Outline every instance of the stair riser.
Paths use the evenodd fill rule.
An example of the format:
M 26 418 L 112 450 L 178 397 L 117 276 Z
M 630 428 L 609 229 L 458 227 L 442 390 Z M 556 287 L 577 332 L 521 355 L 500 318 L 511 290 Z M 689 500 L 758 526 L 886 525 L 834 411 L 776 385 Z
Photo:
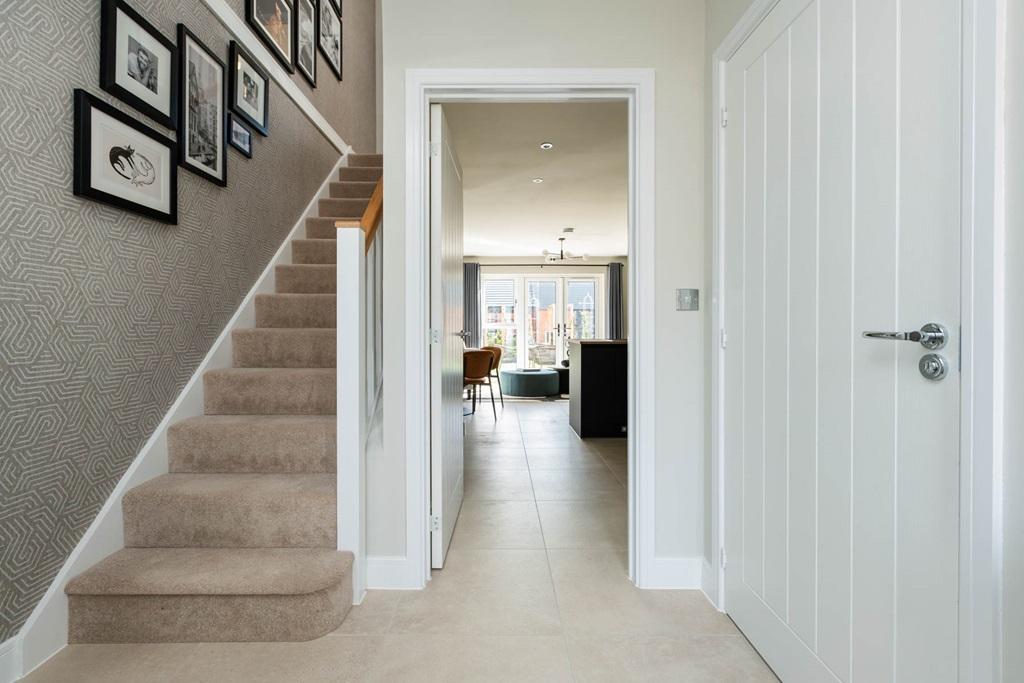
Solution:
M 348 167 L 373 167 L 380 168 L 383 164 L 383 156 L 378 154 L 350 154 L 346 159 Z
M 122 500 L 125 547 L 142 548 L 336 548 L 336 497 L 331 489 L 324 487 L 313 490 L 299 488 L 276 491 L 241 492 L 236 488 L 223 487 L 219 492 L 187 493 L 177 489 L 169 490 L 140 487 L 129 491 Z
M 368 182 L 348 181 L 346 182 L 332 182 L 330 185 L 330 198 L 336 198 L 361 199 L 368 200 L 370 199 L 376 186 L 376 182 Z
M 275 267 L 275 292 L 280 293 L 336 293 L 336 267 L 326 265 L 320 266 L 314 265 L 283 265 Z
M 263 328 L 336 328 L 336 295 L 256 295 L 256 326 Z
M 309 239 L 303 240 L 297 239 L 292 241 L 292 264 L 336 264 L 337 254 L 337 242 L 333 239 Z
M 205 415 L 332 415 L 336 413 L 336 380 L 335 373 L 300 376 L 287 374 L 279 375 L 242 376 L 208 371 L 204 376 L 204 395 Z
M 336 422 L 332 419 L 298 418 L 296 422 L 281 420 L 263 420 L 257 423 L 226 424 L 186 421 L 172 425 L 168 432 L 169 471 L 173 473 L 279 473 L 283 474 L 306 473 L 333 473 L 336 469 Z
M 363 182 L 375 182 L 381 178 L 382 172 L 381 168 L 342 167 L 339 171 L 339 181 L 344 182 L 348 181 Z
M 332 240 L 336 239 L 337 228 L 336 223 L 337 219 L 333 218 L 307 218 L 305 226 L 305 237 L 308 239 L 319 239 Z
M 368 200 L 364 199 L 321 199 L 318 203 L 319 217 L 353 218 L 357 219 L 361 217 L 367 208 Z
M 239 642 L 308 641 L 334 631 L 344 621 L 352 602 L 351 572 L 346 579 L 330 588 L 313 593 L 293 595 L 263 595 L 105 596 L 69 595 L 69 643 L 218 642 Z
M 334 368 L 336 353 L 336 332 L 332 329 L 308 330 L 279 330 L 258 328 L 233 330 L 232 335 L 233 365 L 237 368 Z

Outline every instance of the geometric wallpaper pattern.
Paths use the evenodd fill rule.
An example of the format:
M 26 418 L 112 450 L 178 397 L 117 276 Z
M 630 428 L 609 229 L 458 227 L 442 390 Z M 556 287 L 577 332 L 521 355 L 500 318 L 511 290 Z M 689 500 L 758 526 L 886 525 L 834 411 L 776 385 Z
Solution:
M 0 642 L 16 634 L 116 484 L 183 387 L 338 157 L 336 152 L 276 85 L 272 87 L 270 137 L 256 137 L 252 161 L 229 149 L 227 189 L 179 170 L 179 225 L 169 226 L 72 195 L 72 90 L 80 86 L 145 123 L 173 135 L 98 88 L 100 0 L 6 0 L 0 3 L 0 468 Z M 174 39 L 176 22 L 184 22 L 227 63 L 229 35 L 199 0 L 130 0 L 164 34 Z M 372 149 L 372 138 L 348 130 L 334 122 L 342 136 L 357 149 Z M 369 100 L 372 114 L 373 91 L 359 94 Z

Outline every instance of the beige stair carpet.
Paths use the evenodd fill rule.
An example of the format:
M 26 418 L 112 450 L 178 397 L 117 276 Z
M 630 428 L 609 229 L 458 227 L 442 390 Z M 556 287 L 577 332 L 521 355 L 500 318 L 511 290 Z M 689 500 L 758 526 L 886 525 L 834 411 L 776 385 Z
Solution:
M 248 641 L 289 641 L 314 639 L 340 626 L 352 604 L 352 554 L 336 551 L 336 294 L 335 220 L 359 220 L 382 173 L 380 155 L 351 155 L 326 199 L 318 201 L 319 217 L 307 219 L 304 237 L 292 241 L 292 264 L 275 268 L 275 293 L 256 296 L 256 328 L 232 331 L 233 367 L 204 372 L 204 415 L 172 424 L 167 435 L 169 473 L 129 490 L 122 500 L 125 547 L 70 581 L 65 589 L 69 597 L 69 642 L 76 643 Z

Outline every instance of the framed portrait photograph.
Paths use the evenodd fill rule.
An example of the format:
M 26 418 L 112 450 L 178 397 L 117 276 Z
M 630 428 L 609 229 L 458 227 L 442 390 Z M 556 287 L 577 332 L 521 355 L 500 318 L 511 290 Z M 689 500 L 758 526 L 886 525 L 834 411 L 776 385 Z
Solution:
M 231 146 L 248 158 L 252 158 L 253 146 L 253 133 L 232 114 L 229 118 L 229 139 Z
M 294 72 L 293 64 L 294 44 L 294 25 L 295 21 L 294 0 L 246 0 L 246 19 L 254 30 L 289 73 Z
M 169 224 L 177 224 L 177 143 L 81 89 L 74 90 L 74 154 L 73 187 L 74 194 L 118 207 Z
M 268 133 L 269 121 L 269 75 L 260 67 L 252 56 L 236 42 L 231 41 L 229 51 L 229 100 L 231 110 L 253 129 L 265 137 Z
M 337 9 L 332 3 L 332 0 L 321 0 L 319 16 L 319 46 L 328 63 L 338 80 L 342 80 L 342 21 Z
M 312 87 L 316 87 L 317 49 L 317 29 L 318 13 L 317 0 L 295 0 L 296 4 L 295 41 L 295 64 L 298 71 L 302 74 Z
M 103 0 L 101 15 L 100 84 L 101 88 L 167 128 L 176 129 L 179 112 L 178 97 L 178 58 L 176 46 L 123 0 Z
M 185 168 L 221 186 L 227 186 L 227 77 L 224 63 L 207 48 L 185 25 L 179 23 L 177 32 L 180 61 L 179 71 L 181 76 L 180 97 L 181 102 L 178 133 L 179 151 L 179 163 Z

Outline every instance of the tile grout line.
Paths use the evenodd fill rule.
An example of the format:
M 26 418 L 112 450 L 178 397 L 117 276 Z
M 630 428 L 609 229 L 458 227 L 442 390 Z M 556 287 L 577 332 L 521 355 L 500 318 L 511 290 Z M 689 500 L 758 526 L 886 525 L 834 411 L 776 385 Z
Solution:
M 531 492 L 533 496 L 534 508 L 541 534 L 541 538 L 544 549 L 545 558 L 549 574 L 549 579 L 554 600 L 567 661 L 571 679 L 577 681 L 572 658 L 570 652 L 568 638 L 563 620 L 561 608 L 550 559 L 550 553 L 544 532 L 544 527 L 541 517 L 534 487 L 532 469 L 529 462 L 529 453 L 526 447 L 525 439 L 523 439 L 523 447 L 526 452 L 527 470 L 530 481 Z M 523 438 L 522 424 L 517 411 L 517 422 L 520 427 L 520 438 Z

